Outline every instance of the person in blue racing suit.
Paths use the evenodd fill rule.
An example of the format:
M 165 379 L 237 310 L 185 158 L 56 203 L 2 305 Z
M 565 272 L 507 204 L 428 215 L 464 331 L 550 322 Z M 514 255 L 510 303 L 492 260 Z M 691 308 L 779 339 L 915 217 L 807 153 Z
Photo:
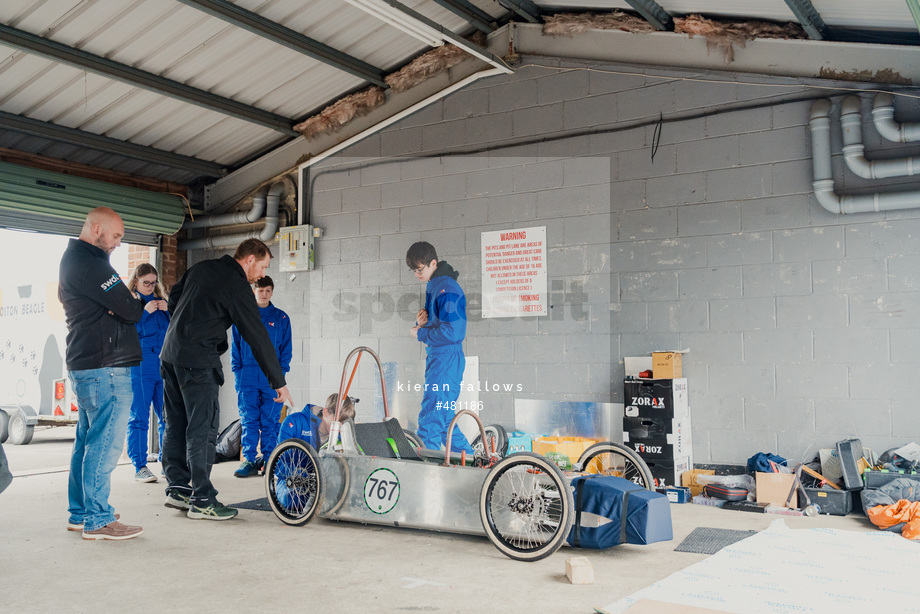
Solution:
M 241 446 L 244 460 L 234 473 L 235 477 L 248 477 L 256 475 L 276 445 L 280 423 L 281 404 L 273 401 L 277 395 L 254 358 L 251 349 L 234 325 L 232 329 L 232 347 L 231 368 L 235 375 L 242 429 Z M 265 275 L 255 283 L 254 291 L 262 322 L 266 327 L 284 373 L 289 372 L 292 353 L 292 344 L 290 320 L 286 313 L 270 303 L 274 286 L 271 278 Z M 257 459 L 256 452 L 261 440 L 262 457 Z
M 135 480 L 144 483 L 157 482 L 157 476 L 147 468 L 148 446 L 148 435 L 150 423 L 150 409 L 152 404 L 158 423 L 158 448 L 161 452 L 165 423 L 163 412 L 163 382 L 160 372 L 160 355 L 170 318 L 167 306 L 167 296 L 162 285 L 158 281 L 158 270 L 150 263 L 142 263 L 136 267 L 128 282 L 128 288 L 143 300 L 145 306 L 142 318 L 136 325 L 143 355 L 141 364 L 131 368 L 133 398 L 127 430 L 127 452 L 135 468 Z
M 333 393 L 327 399 L 324 407 L 311 404 L 307 404 L 301 411 L 288 414 L 282 422 L 278 437 L 278 444 L 290 439 L 298 439 L 304 441 L 317 450 L 328 440 L 331 424 L 335 416 L 338 393 Z M 273 468 L 267 468 L 265 472 L 272 471 L 274 476 L 273 482 L 275 495 L 279 504 L 286 509 L 293 509 L 303 504 L 303 492 L 299 493 L 288 484 L 287 478 L 296 473 L 303 465 L 303 452 L 296 450 L 283 450 L 279 452 Z M 355 406 L 353 397 L 345 397 L 338 420 L 343 423 L 355 418 Z
M 327 397 L 325 406 L 307 404 L 302 411 L 289 413 L 282 422 L 278 435 L 277 444 L 292 438 L 300 439 L 308 443 L 318 450 L 325 444 L 329 436 L 331 424 L 335 416 L 338 394 L 334 393 Z M 343 423 L 349 420 L 354 420 L 356 414 L 354 401 L 353 397 L 346 397 L 341 409 L 339 421 Z
M 418 421 L 418 434 L 427 449 L 440 449 L 446 445 L 448 427 L 455 414 L 455 405 L 460 393 L 465 361 L 462 345 L 466 330 L 466 301 L 464 293 L 457 281 L 459 274 L 445 261 L 439 262 L 435 248 L 428 242 L 417 242 L 407 250 L 406 263 L 420 281 L 427 282 L 424 308 L 418 311 L 415 326 L 410 329 L 410 335 L 426 345 L 427 352 L 424 391 Z M 459 428 L 455 426 L 451 442 L 451 451 L 473 453 L 471 446 Z

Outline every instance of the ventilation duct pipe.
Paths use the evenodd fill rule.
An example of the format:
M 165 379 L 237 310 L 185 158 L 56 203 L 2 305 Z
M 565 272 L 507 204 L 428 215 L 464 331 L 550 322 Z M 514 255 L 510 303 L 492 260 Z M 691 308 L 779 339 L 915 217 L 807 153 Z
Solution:
M 843 138 L 843 152 L 846 163 L 850 170 L 859 177 L 870 179 L 910 176 L 920 173 L 920 158 L 914 157 L 895 159 L 872 161 L 867 160 L 864 154 L 865 149 L 862 139 L 862 125 L 861 102 L 857 96 L 848 96 L 843 101 L 841 111 L 841 123 Z
M 842 196 L 835 193 L 832 171 L 830 144 L 830 115 L 831 103 L 829 99 L 819 99 L 812 105 L 809 125 L 811 130 L 814 179 L 813 184 L 814 193 L 819 203 L 828 211 L 835 214 L 847 214 L 916 208 L 920 207 L 920 191 L 897 193 L 878 193 L 863 195 L 848 195 Z
M 235 212 L 205 216 L 200 216 L 194 220 L 186 221 L 181 227 L 185 229 L 191 229 L 217 227 L 244 224 L 251 224 L 259 220 L 263 215 L 266 205 L 266 198 L 267 190 L 261 189 L 252 197 L 252 205 L 249 211 L 241 212 Z
M 874 123 L 877 130 L 887 140 L 895 142 L 910 142 L 920 140 L 920 123 L 908 123 L 900 124 L 894 121 L 893 95 L 886 93 L 879 93 L 875 98 L 872 113 Z
M 253 206 L 248 215 L 253 211 L 267 210 L 264 217 L 265 225 L 261 230 L 256 230 L 240 233 L 192 239 L 180 240 L 177 245 L 178 250 L 191 251 L 210 248 L 234 247 L 245 240 L 251 238 L 257 238 L 267 242 L 273 238 L 279 226 L 279 212 L 281 199 L 286 190 L 285 182 L 277 182 L 269 188 L 265 187 L 259 189 L 253 197 Z M 210 216 L 215 218 L 236 215 L 234 214 L 222 214 L 217 216 Z

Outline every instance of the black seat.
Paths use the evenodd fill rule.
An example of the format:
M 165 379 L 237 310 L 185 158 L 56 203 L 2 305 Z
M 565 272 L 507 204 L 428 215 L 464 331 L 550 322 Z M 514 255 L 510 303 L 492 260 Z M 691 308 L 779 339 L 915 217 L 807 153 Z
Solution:
M 398 458 L 406 460 L 421 460 L 417 452 L 407 439 L 400 424 L 395 417 L 390 417 L 382 422 L 354 423 L 355 438 L 362 451 L 365 455 L 389 458 Z M 396 448 L 395 452 L 388 439 L 392 440 Z

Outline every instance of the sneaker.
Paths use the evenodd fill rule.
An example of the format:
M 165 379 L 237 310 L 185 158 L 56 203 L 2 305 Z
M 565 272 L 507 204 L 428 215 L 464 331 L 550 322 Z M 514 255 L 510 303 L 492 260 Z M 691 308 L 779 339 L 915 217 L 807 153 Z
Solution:
M 123 524 L 117 521 L 115 521 L 99 529 L 92 531 L 83 531 L 82 536 L 83 540 L 127 540 L 139 536 L 143 531 L 142 527 Z
M 219 521 L 228 520 L 233 518 L 238 515 L 238 510 L 233 508 L 228 507 L 216 501 L 204 507 L 198 507 L 192 504 L 187 514 L 190 519 L 203 519 Z
M 143 466 L 140 470 L 136 472 L 134 479 L 139 482 L 148 483 L 157 482 L 158 478 L 149 470 L 147 466 Z
M 243 478 L 255 476 L 258 474 L 258 467 L 256 463 L 248 461 L 243 461 L 239 467 L 234 473 L 235 477 Z
M 84 523 L 75 523 L 67 522 L 67 530 L 70 531 L 74 531 L 74 532 L 78 531 L 83 532 Z M 115 519 L 116 521 L 120 519 L 120 514 L 115 513 Z
M 190 496 L 174 491 L 168 491 L 166 500 L 164 504 L 166 507 L 183 511 L 188 510 L 191 508 Z

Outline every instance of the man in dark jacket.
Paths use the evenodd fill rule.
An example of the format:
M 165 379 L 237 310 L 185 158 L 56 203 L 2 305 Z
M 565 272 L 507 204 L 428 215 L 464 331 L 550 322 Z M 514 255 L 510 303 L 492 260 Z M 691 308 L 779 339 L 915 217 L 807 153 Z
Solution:
M 72 387 L 77 397 L 79 413 L 68 484 L 69 512 L 68 530 L 81 531 L 84 540 L 125 540 L 141 535 L 142 527 L 121 524 L 108 502 L 112 473 L 121 454 L 133 395 L 129 369 L 141 363 L 142 354 L 135 325 L 143 313 L 143 303 L 131 293 L 109 263 L 109 256 L 120 243 L 125 231 L 121 218 L 111 209 L 100 207 L 89 212 L 78 240 L 71 239 L 60 263 L 59 298 L 63 306 L 68 330 L 66 341 L 66 362 Z
M 262 322 L 251 284 L 263 277 L 272 256 L 267 246 L 257 239 L 248 239 L 238 247 L 233 257 L 228 256 L 195 264 L 173 287 L 169 296 L 170 321 L 161 355 L 161 371 L 164 381 L 166 427 L 163 446 L 163 462 L 168 483 L 166 507 L 188 511 L 187 516 L 194 519 L 227 520 L 237 515 L 237 510 L 223 505 L 216 498 L 217 492 L 209 478 L 214 459 L 219 419 L 218 392 L 224 381 L 220 357 L 228 349 L 227 330 L 234 324 L 251 348 L 253 355 L 278 395 L 275 400 L 293 404 L 276 351 Z

